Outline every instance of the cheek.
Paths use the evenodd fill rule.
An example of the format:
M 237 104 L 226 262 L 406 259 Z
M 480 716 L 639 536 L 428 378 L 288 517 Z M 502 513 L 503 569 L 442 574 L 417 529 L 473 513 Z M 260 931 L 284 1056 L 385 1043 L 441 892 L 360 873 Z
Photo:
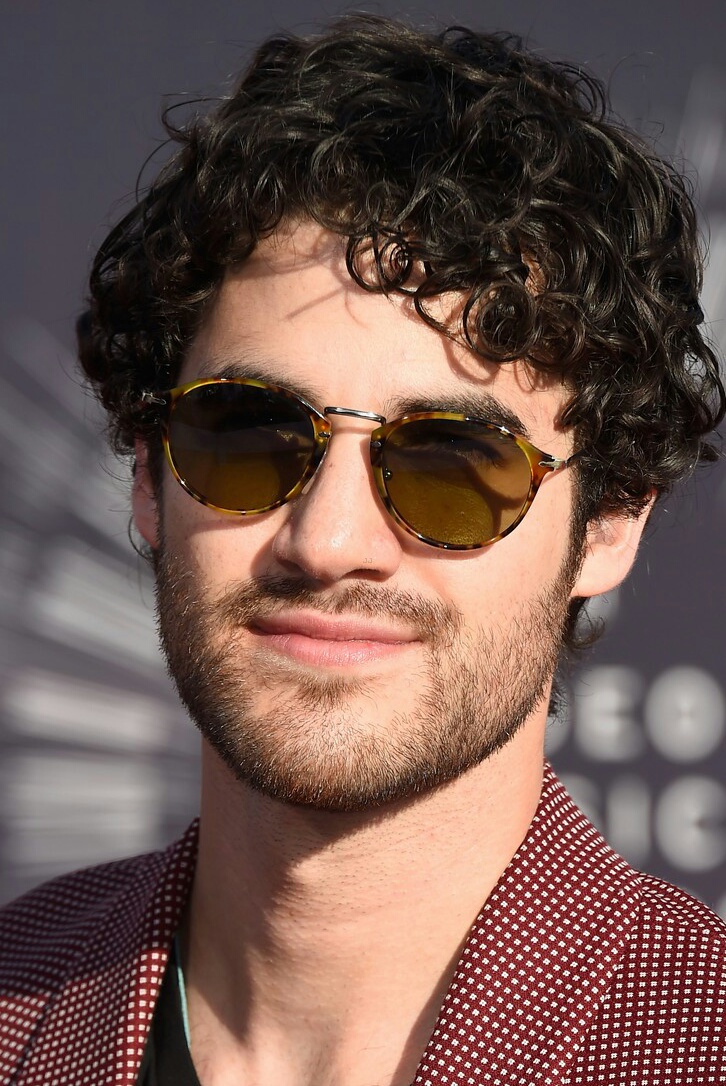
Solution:
M 271 548 L 277 522 L 283 514 L 280 510 L 254 517 L 234 517 L 218 513 L 204 506 L 185 493 L 174 479 L 169 479 L 164 488 L 163 511 L 163 540 L 165 548 L 181 560 L 185 568 L 189 570 L 204 584 L 225 586 L 232 581 L 238 582 L 269 572 Z
M 486 548 L 469 555 L 454 556 L 446 555 L 437 565 L 436 590 L 455 605 L 469 625 L 479 625 L 493 618 L 516 614 L 526 602 L 534 599 L 557 578 L 564 565 L 570 550 L 570 503 L 568 486 L 554 486 L 565 481 L 553 478 L 551 486 L 543 485 L 528 513 L 510 535 Z
M 573 475 L 566 470 L 551 475 L 543 482 L 527 515 L 513 534 L 517 545 L 530 553 L 545 577 L 549 568 L 551 577 L 557 574 L 570 549 L 572 533 L 573 494 L 572 485 Z

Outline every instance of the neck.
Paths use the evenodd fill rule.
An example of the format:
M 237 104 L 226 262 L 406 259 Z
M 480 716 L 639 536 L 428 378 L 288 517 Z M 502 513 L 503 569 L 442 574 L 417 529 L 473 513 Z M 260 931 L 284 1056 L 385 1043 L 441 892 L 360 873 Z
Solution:
M 370 813 L 333 813 L 288 806 L 241 786 L 208 747 L 204 752 L 200 852 L 184 942 L 193 1054 L 202 1083 L 223 1083 L 234 1079 L 305 1086 L 309 1083 L 355 1086 L 378 1081 L 398 1086 L 411 1082 L 471 925 L 526 833 L 539 800 L 542 772 L 542 727 L 530 721 L 501 752 L 454 782 L 417 799 Z

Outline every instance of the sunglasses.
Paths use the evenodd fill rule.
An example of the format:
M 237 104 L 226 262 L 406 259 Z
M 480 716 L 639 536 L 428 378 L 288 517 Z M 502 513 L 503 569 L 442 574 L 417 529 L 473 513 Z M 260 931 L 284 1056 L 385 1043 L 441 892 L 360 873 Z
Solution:
M 171 471 L 184 489 L 197 501 L 221 513 L 253 516 L 273 509 L 298 497 L 322 463 L 331 435 L 330 415 L 354 416 L 377 424 L 370 436 L 370 459 L 375 483 L 383 505 L 396 523 L 419 540 L 434 547 L 456 550 L 477 550 L 504 537 L 522 521 L 547 473 L 567 467 L 578 454 L 562 459 L 548 455 L 504 427 L 467 415 L 438 411 L 412 413 L 389 422 L 379 414 L 334 406 L 325 407 L 322 413 L 298 395 L 282 387 L 247 378 L 212 378 L 193 381 L 164 392 L 144 392 L 141 405 L 165 409 L 161 417 L 163 445 Z

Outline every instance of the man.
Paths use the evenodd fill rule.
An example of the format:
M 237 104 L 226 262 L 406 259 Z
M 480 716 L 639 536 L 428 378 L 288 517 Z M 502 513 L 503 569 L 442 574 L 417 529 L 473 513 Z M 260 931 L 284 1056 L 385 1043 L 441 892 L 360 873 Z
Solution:
M 653 501 L 714 451 L 706 439 L 725 411 L 716 360 L 700 334 L 700 267 L 694 211 L 680 176 L 607 117 L 599 86 L 589 77 L 526 52 L 516 40 L 456 31 L 435 38 L 382 18 L 351 16 L 309 40 L 280 37 L 264 44 L 235 91 L 211 114 L 171 133 L 181 146 L 144 198 L 109 235 L 93 265 L 90 313 L 80 322 L 81 364 L 108 410 L 115 446 L 134 455 L 133 520 L 157 573 L 159 627 L 171 674 L 203 737 L 201 820 L 169 851 L 75 874 L 37 889 L 2 913 L 1 1083 L 405 1086 L 409 1083 L 676 1084 L 726 1081 L 726 927 L 687 894 L 627 867 L 583 817 L 543 760 L 543 740 L 556 662 L 577 640 L 581 603 L 627 577 Z

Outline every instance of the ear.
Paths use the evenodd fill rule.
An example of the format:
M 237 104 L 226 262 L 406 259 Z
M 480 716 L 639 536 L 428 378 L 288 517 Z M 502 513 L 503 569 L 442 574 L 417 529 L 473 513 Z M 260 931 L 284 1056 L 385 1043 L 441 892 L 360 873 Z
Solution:
M 159 542 L 159 520 L 157 500 L 149 466 L 148 444 L 137 437 L 135 444 L 135 463 L 132 492 L 132 511 L 135 527 L 145 541 L 153 550 L 157 549 Z
M 608 514 L 590 522 L 587 529 L 583 562 L 572 592 L 572 597 L 589 597 L 604 593 L 619 585 L 628 575 L 633 565 L 641 538 L 655 499 L 654 493 L 645 508 L 638 515 Z

